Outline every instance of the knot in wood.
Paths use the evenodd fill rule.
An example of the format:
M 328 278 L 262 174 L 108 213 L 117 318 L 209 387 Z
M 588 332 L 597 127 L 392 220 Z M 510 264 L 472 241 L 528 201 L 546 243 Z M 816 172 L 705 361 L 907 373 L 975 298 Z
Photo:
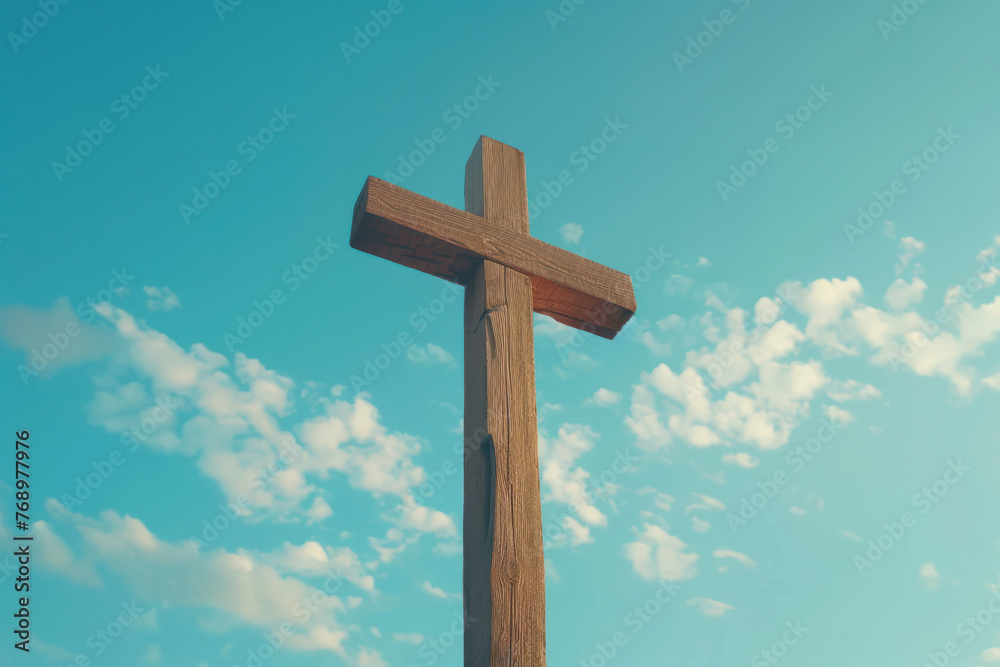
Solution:
M 520 575 L 520 570 L 516 558 L 505 558 L 500 564 L 499 572 L 504 579 L 513 584 L 518 582 Z

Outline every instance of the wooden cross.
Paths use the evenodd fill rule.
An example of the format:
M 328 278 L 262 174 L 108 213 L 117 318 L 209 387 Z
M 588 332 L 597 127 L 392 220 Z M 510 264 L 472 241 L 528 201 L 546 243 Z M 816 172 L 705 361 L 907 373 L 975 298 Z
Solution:
M 530 237 L 525 162 L 523 152 L 483 136 L 466 165 L 464 212 L 370 176 L 355 206 L 350 244 L 353 248 L 465 285 L 464 325 L 465 439 L 463 537 L 463 608 L 466 620 L 464 664 L 468 667 L 541 667 L 545 665 L 545 622 L 543 537 L 538 462 L 532 311 L 543 313 L 567 325 L 611 339 L 635 313 L 636 305 L 631 277 Z

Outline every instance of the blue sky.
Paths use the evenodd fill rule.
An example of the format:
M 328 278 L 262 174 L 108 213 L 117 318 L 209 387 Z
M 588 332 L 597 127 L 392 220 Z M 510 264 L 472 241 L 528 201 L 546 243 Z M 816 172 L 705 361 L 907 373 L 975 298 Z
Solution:
M 632 275 L 639 307 L 633 323 L 611 343 L 536 317 L 535 342 L 543 516 L 547 540 L 547 646 L 550 665 L 986 665 L 1000 660 L 997 409 L 1000 389 L 1000 253 L 997 4 L 988 2 L 643 2 L 305 3 L 294 7 L 258 2 L 92 3 L 14 1 L 3 5 L 2 133 L 0 363 L 6 437 L 28 429 L 31 450 L 32 656 L 2 646 L 12 664 L 167 666 L 461 665 L 461 651 L 461 297 L 445 282 L 352 250 L 347 243 L 354 200 L 369 173 L 461 208 L 465 160 L 482 134 L 526 152 L 532 235 Z M 0 481 L 0 540 L 13 545 L 15 498 L 10 474 Z M 5 611 L 16 605 L 9 555 L 1 571 Z

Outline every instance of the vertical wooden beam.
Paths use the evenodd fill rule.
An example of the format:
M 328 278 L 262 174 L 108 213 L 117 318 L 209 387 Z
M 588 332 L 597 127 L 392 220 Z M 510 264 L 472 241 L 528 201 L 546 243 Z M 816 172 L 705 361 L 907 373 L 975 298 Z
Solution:
M 465 292 L 465 432 L 468 454 L 465 464 L 463 528 L 464 547 L 463 590 L 466 619 L 465 667 L 545 667 L 545 616 L 543 542 L 539 480 L 532 321 L 532 287 L 530 278 L 494 262 L 482 261 Z M 525 163 L 522 152 L 483 136 L 478 143 L 466 167 L 466 210 L 510 231 L 529 234 Z

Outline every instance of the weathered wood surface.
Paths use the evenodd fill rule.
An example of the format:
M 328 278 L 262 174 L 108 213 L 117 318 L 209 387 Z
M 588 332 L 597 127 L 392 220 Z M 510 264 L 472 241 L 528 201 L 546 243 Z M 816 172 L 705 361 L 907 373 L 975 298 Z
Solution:
M 634 314 L 636 306 L 631 277 L 530 237 L 525 166 L 522 152 L 483 136 L 466 166 L 466 212 L 447 206 L 375 178 L 369 178 L 355 207 L 351 238 L 352 247 L 434 275 L 462 282 L 465 286 L 465 425 L 463 599 L 466 618 L 465 667 L 544 667 L 546 658 L 543 536 L 539 482 L 532 312 L 544 313 L 564 323 L 612 339 Z
M 356 249 L 435 275 L 469 284 L 473 272 L 482 260 L 489 260 L 529 277 L 532 290 L 532 309 L 565 324 L 611 339 L 620 331 L 635 312 L 636 305 L 631 278 L 627 275 L 533 238 L 527 232 L 515 228 L 514 221 L 505 219 L 487 220 L 471 211 L 462 211 L 370 176 L 356 204 L 350 243 Z
M 491 260 L 478 261 L 467 283 L 465 307 L 465 443 L 481 444 L 483 432 L 489 434 L 484 446 L 473 448 L 466 461 L 463 524 L 464 554 L 463 587 L 466 618 L 465 659 L 466 667 L 543 667 L 545 663 L 545 614 L 543 538 L 539 478 L 532 323 L 532 282 L 526 275 Z M 466 167 L 466 208 L 487 223 L 527 238 L 528 222 L 524 156 L 520 151 L 483 137 Z

